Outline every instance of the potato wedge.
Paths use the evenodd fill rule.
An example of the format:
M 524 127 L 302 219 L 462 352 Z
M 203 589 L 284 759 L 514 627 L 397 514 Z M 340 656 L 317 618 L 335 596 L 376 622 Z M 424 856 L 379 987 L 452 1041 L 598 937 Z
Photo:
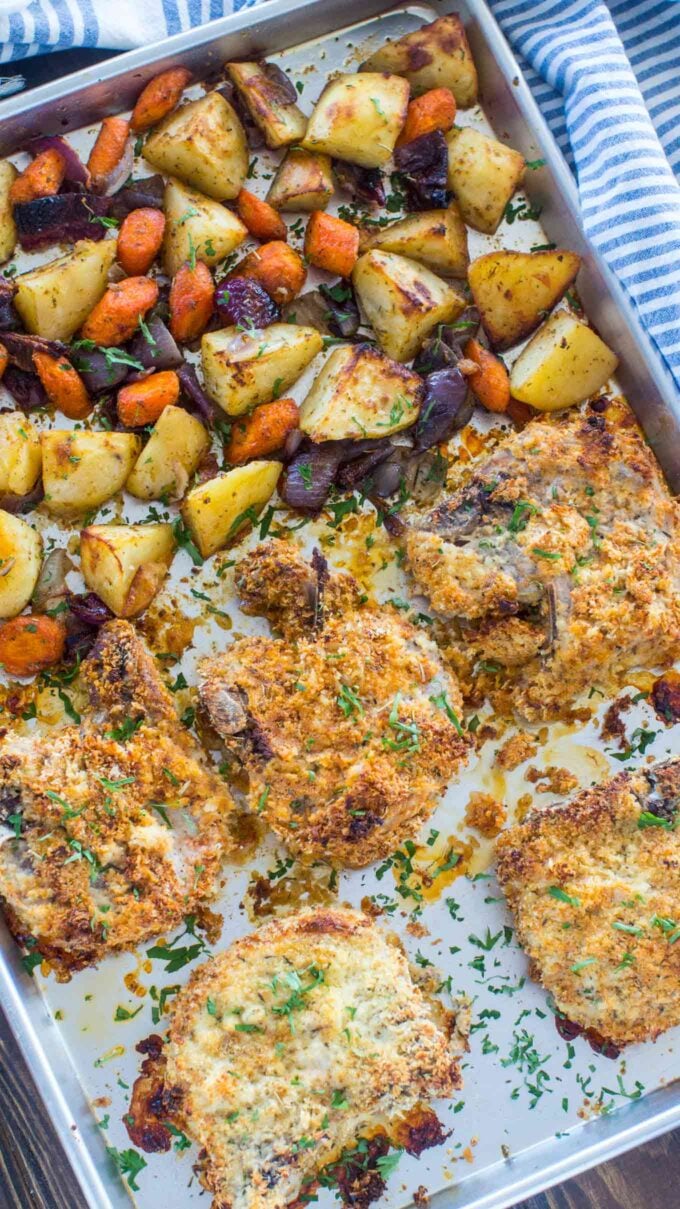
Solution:
M 81 569 L 87 587 L 98 595 L 117 617 L 132 618 L 145 610 L 162 585 L 171 562 L 176 545 L 171 523 L 133 525 L 119 524 L 93 525 L 82 530 L 80 547 Z
M 524 157 L 516 151 L 473 128 L 455 128 L 446 135 L 449 149 L 448 183 L 456 198 L 462 217 L 468 225 L 484 233 L 493 234 L 502 220 L 506 206 L 523 178 L 525 167 Z
M 451 90 L 459 108 L 467 108 L 476 104 L 478 88 L 477 74 L 463 24 L 457 13 L 442 17 L 393 42 L 387 42 L 362 64 L 362 70 L 393 72 L 406 78 L 411 86 L 412 95 L 417 96 L 431 89 L 444 86 Z
M 29 602 L 38 579 L 41 567 L 43 545 L 41 536 L 23 519 L 0 509 L 0 620 L 17 616 Z
M 333 194 L 334 188 L 330 156 L 323 154 L 310 152 L 298 147 L 289 150 L 279 166 L 265 199 L 276 209 L 286 211 L 311 211 L 326 208 Z
M 9 195 L 10 189 L 19 172 L 9 160 L 0 160 L 0 264 L 5 263 L 13 254 L 16 245 L 17 237 L 16 225 L 14 221 L 12 204 Z
M 228 414 L 239 415 L 258 404 L 270 401 L 275 395 L 279 396 L 291 386 L 323 346 L 322 336 L 315 328 L 294 324 L 277 324 L 250 333 L 232 327 L 204 334 L 201 345 L 201 355 L 206 391 Z
M 408 83 L 398 76 L 370 72 L 339 75 L 326 85 L 312 113 L 302 145 L 309 151 L 320 152 L 366 167 L 380 167 L 390 159 L 398 136 L 405 121 L 409 95 Z
M 184 495 L 190 478 L 210 444 L 210 437 L 204 425 L 182 407 L 167 406 L 155 424 L 149 439 L 139 456 L 126 483 L 126 489 L 137 498 L 147 500 L 160 499 L 177 500 Z
M 428 333 L 439 324 L 452 322 L 465 308 L 467 302 L 462 295 L 428 269 L 412 260 L 394 253 L 375 250 L 366 253 L 359 259 L 352 275 L 352 280 L 364 314 L 374 330 L 381 347 L 388 356 L 402 362 L 411 360 Z
M 369 234 L 364 240 L 363 251 L 376 248 L 406 256 L 427 266 L 439 274 L 462 278 L 466 276 L 469 261 L 467 230 L 455 203 L 446 208 L 411 214 L 405 218 Z
M 581 402 L 595 394 L 608 380 L 618 366 L 618 358 L 593 330 L 565 310 L 553 313 L 532 338 L 513 366 L 510 377 L 511 394 L 515 398 L 543 412 L 559 410 Z
M 69 340 L 81 326 L 90 312 L 106 291 L 108 283 L 108 272 L 115 260 L 117 244 L 115 240 L 89 241 L 77 241 L 72 252 L 17 277 L 14 302 L 27 330 L 31 333 L 51 339 Z
M 166 185 L 164 196 L 164 208 L 166 223 L 162 254 L 164 271 L 170 276 L 174 276 L 183 263 L 193 256 L 210 266 L 215 265 L 239 246 L 248 235 L 247 229 L 236 214 L 221 204 L 188 187 L 178 180 L 172 178 Z
M 276 148 L 300 141 L 304 137 L 307 126 L 307 119 L 293 99 L 287 95 L 285 88 L 267 71 L 268 64 L 257 62 L 236 62 L 225 65 L 229 76 L 246 106 L 253 121 L 262 132 L 267 146 L 271 148 Z
M 338 439 L 387 436 L 410 426 L 418 417 L 423 394 L 423 383 L 419 376 L 370 345 L 353 344 L 333 350 L 302 404 L 300 414 L 300 428 L 315 442 Z
M 243 528 L 247 526 L 272 496 L 283 466 L 281 462 L 257 460 L 233 469 L 193 488 L 186 497 L 181 506 L 181 513 L 202 556 L 206 558 L 232 541 Z
M 23 413 L 18 412 L 0 414 L 0 493 L 24 496 L 33 488 L 40 474 L 42 459 L 40 438 L 36 429 Z
M 118 492 L 123 486 L 138 456 L 141 446 L 141 437 L 131 433 L 52 430 L 41 434 L 45 506 L 53 515 L 70 516 L 95 509 Z
M 221 93 L 214 91 L 175 110 L 157 126 L 144 145 L 143 156 L 154 168 L 177 177 L 213 199 L 222 200 L 235 198 L 244 182 L 248 166 L 248 149 L 244 129 L 234 109 Z
M 480 257 L 471 264 L 468 277 L 474 301 L 480 313 L 482 323 L 492 345 L 497 349 L 506 349 L 530 335 L 563 296 L 576 277 L 581 261 L 579 254 L 563 249 L 529 253 L 510 251 L 496 251 Z

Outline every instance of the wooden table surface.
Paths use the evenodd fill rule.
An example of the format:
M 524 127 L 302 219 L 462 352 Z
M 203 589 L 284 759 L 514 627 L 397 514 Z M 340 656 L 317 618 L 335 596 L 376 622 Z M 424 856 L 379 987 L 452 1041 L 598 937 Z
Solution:
M 0 1010 L 0 1209 L 87 1209 L 49 1121 L 42 1107 L 39 1096 Z M 518 1209 L 671 1209 L 680 1199 L 680 1134 L 679 1130 L 523 1203 Z M 91 64 L 110 55 L 93 51 L 68 51 L 24 61 L 18 66 L 30 86 L 35 86 Z M 8 63 L 3 70 L 10 75 L 13 68 Z

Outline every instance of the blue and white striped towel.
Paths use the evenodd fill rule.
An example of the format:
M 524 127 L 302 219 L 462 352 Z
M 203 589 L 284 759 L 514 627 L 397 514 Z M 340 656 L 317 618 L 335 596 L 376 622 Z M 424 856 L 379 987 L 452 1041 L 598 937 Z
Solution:
M 521 62 L 541 108 L 577 175 L 585 229 L 630 295 L 646 327 L 680 386 L 680 186 L 672 171 L 680 176 L 680 0 L 553 0 L 490 0 L 492 9 Z M 78 46 L 124 48 L 143 45 L 253 4 L 254 0 L 83 0 L 0 0 L 0 63 L 50 50 Z

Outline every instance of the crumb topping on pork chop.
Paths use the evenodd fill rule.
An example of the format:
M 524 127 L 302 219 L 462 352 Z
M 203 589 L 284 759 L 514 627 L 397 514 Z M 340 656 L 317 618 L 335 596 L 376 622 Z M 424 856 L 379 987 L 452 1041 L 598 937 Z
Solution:
M 159 678 L 152 659 L 129 623 L 118 621 L 105 626 L 83 670 L 95 712 L 79 726 L 69 726 L 45 736 L 9 736 L 0 747 L 0 898 L 16 940 L 50 960 L 60 976 L 96 961 L 107 951 L 125 948 L 174 927 L 215 892 L 224 854 L 229 849 L 228 816 L 234 805 L 223 783 L 209 770 L 177 721 L 170 697 Z
M 511 435 L 477 465 L 470 480 L 454 494 L 442 500 L 425 518 L 412 523 L 406 543 L 410 567 L 417 583 L 442 617 L 450 621 L 455 661 L 502 710 L 509 706 L 530 720 L 557 716 L 591 683 L 614 689 L 631 667 L 670 664 L 680 651 L 680 533 L 678 506 L 669 494 L 659 467 L 645 443 L 628 407 L 611 402 L 603 413 L 592 408 L 530 423 L 522 432 Z
M 414 835 L 467 755 L 470 743 L 460 724 L 462 701 L 456 682 L 446 670 L 434 642 L 393 610 L 361 603 L 357 586 L 350 577 L 332 575 L 318 553 L 310 566 L 293 545 L 273 540 L 246 557 L 238 567 L 237 582 L 247 610 L 265 612 L 282 632 L 282 638 L 242 638 L 231 645 L 220 658 L 203 662 L 200 695 L 218 732 L 234 747 L 249 775 L 248 803 L 297 853 L 360 867 L 388 854 L 404 839 Z
M 168 1045 L 164 1046 L 166 1092 L 179 1108 L 183 1129 L 206 1150 L 201 1179 L 215 1198 L 213 1205 L 233 1209 L 283 1209 L 314 1190 L 315 1176 L 369 1128 L 392 1126 L 423 1101 L 450 1097 L 461 1084 L 458 1057 L 464 1047 L 455 1013 L 434 1002 L 415 984 L 404 953 L 366 917 L 350 910 L 314 910 L 275 920 L 239 941 L 197 970 L 174 1001 Z
M 568 1019 L 618 1046 L 649 1040 L 680 1022 L 680 760 L 674 759 L 633 772 L 624 772 L 603 785 L 581 792 L 566 805 L 546 809 L 502 833 L 497 842 L 498 877 L 516 920 L 518 939 L 528 953 L 534 973 Z

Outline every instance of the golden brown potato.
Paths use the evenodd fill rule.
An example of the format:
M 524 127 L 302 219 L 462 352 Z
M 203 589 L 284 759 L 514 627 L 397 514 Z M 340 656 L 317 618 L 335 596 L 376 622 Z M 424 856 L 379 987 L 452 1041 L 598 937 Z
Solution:
M 22 518 L 0 509 L 0 619 L 6 619 L 18 615 L 28 604 L 39 576 L 42 556 L 42 540 L 39 534 Z
M 326 85 L 312 113 L 302 145 L 310 151 L 323 152 L 331 156 L 366 167 L 380 167 L 390 159 L 398 136 L 405 121 L 410 89 L 406 81 L 395 75 L 367 72 L 339 75 Z
M 352 275 L 352 280 L 364 314 L 374 330 L 384 353 L 398 361 L 408 361 L 413 357 L 429 332 L 439 324 L 452 322 L 465 308 L 467 302 L 462 295 L 428 269 L 412 260 L 394 253 L 374 250 L 366 253 L 359 259 Z
M 558 311 L 553 314 L 532 338 L 513 366 L 510 377 L 511 394 L 517 399 L 542 411 L 559 410 L 581 402 L 594 394 L 606 383 L 618 365 L 618 358 L 593 330 L 566 311 Z
M 279 166 L 265 199 L 278 210 L 289 211 L 311 211 L 326 208 L 333 194 L 334 187 L 330 157 L 324 154 L 310 152 L 298 147 L 289 150 Z
M 266 62 L 234 62 L 226 65 L 229 76 L 246 106 L 253 120 L 262 132 L 267 146 L 271 148 L 276 148 L 300 141 L 304 137 L 308 121 L 296 103 L 272 74 L 268 74 Z
M 372 55 L 361 67 L 368 71 L 389 71 L 403 76 L 408 80 L 413 95 L 417 96 L 433 88 L 446 87 L 451 90 L 460 109 L 473 106 L 477 100 L 477 74 L 463 24 L 457 13 L 442 17 L 393 42 L 387 42 Z
M 13 214 L 13 209 L 9 194 L 13 182 L 19 173 L 13 164 L 7 160 L 0 160 L 0 263 L 7 261 L 12 255 L 16 246 L 17 234 Z
M 454 202 L 449 208 L 414 213 L 388 226 L 366 234 L 362 242 L 362 250 L 376 248 L 406 256 L 423 264 L 442 275 L 465 278 L 469 261 L 467 229 Z
M 371 345 L 354 344 L 333 350 L 301 406 L 299 427 L 315 442 L 348 438 L 369 438 L 386 436 L 410 426 L 418 417 L 423 391 L 422 381 L 419 376 L 386 356 Z
M 122 489 L 141 448 L 141 438 L 134 434 L 117 432 L 53 430 L 41 433 L 44 497 L 45 508 L 54 515 L 65 516 L 75 515 L 95 509 Z
M 247 236 L 248 232 L 241 220 L 230 210 L 218 202 L 191 189 L 178 180 L 170 179 L 165 188 L 164 205 L 166 224 L 163 246 L 163 266 L 168 276 L 173 276 L 185 261 L 190 261 L 194 257 L 210 266 L 215 265 L 239 246 Z
M 108 271 L 116 259 L 117 241 L 107 239 L 99 242 L 89 241 L 77 241 L 72 252 L 21 275 L 16 278 L 17 292 L 13 300 L 28 332 L 52 339 L 69 340 L 81 326 L 90 312 L 106 291 L 108 283 Z
M 144 157 L 154 168 L 177 177 L 210 197 L 218 200 L 234 199 L 243 185 L 248 167 L 248 147 L 243 127 L 234 109 L 220 92 L 214 91 L 175 110 L 156 127 L 145 143 L 143 151 Z
M 40 438 L 36 429 L 23 413 L 18 412 L 0 414 L 0 493 L 24 496 L 33 488 L 40 474 L 42 458 Z
M 480 257 L 471 264 L 468 278 L 475 304 L 479 310 L 483 326 L 494 348 L 506 349 L 530 335 L 563 296 L 576 277 L 581 261 L 578 254 L 564 249 L 556 249 L 531 253 L 512 251 L 496 251 Z
M 144 611 L 158 591 L 165 578 L 172 559 L 175 547 L 172 525 L 167 523 L 137 525 L 115 524 L 90 526 L 81 532 L 81 570 L 87 587 L 98 595 L 118 617 L 130 618 Z
M 295 324 L 277 324 L 251 332 L 232 327 L 204 334 L 201 346 L 202 364 L 206 389 L 212 398 L 230 415 L 239 415 L 258 404 L 271 401 L 274 396 L 279 396 L 292 385 L 323 346 L 323 340 L 317 329 Z
M 282 462 L 256 460 L 245 465 L 237 467 L 193 488 L 181 506 L 181 513 L 202 556 L 206 558 L 233 540 L 242 529 L 252 522 L 253 518 L 272 496 L 282 469 Z
M 525 163 L 523 156 L 495 139 L 469 127 L 455 128 L 446 136 L 449 148 L 448 184 L 454 194 L 465 222 L 481 232 L 492 234 L 496 231 L 503 217 L 506 206 L 523 178 Z
M 210 437 L 204 425 L 182 407 L 166 406 L 156 422 L 146 445 L 140 454 L 126 483 L 126 489 L 137 498 L 148 500 L 160 499 L 177 500 L 184 495 L 190 478 L 210 444 Z

